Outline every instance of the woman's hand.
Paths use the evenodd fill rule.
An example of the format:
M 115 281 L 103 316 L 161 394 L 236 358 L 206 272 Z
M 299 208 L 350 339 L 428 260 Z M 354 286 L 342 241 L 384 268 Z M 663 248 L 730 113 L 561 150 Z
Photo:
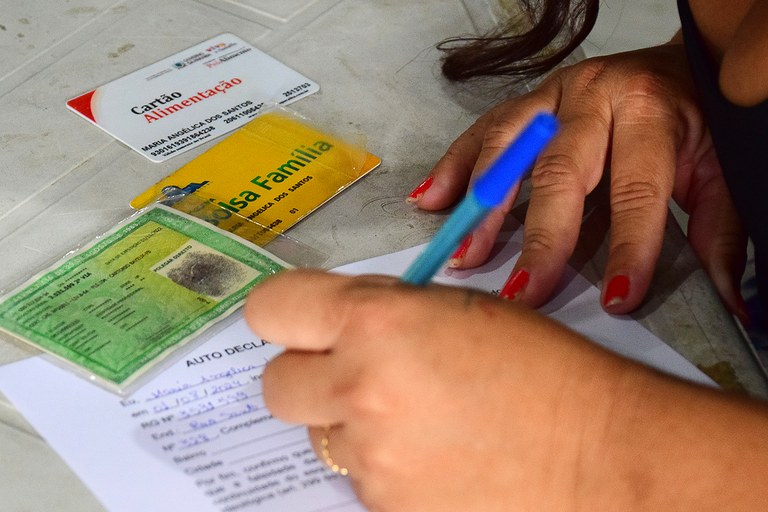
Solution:
M 263 379 L 266 404 L 275 416 L 291 422 L 308 423 L 316 451 L 321 455 L 321 426 L 330 425 L 328 450 L 335 463 L 347 468 L 362 501 L 373 510 L 409 511 L 414 510 L 565 510 L 561 500 L 569 499 L 578 482 L 580 459 L 587 451 L 597 454 L 590 440 L 604 430 L 615 396 L 606 390 L 620 389 L 632 379 L 619 382 L 628 363 L 592 345 L 578 335 L 524 307 L 479 292 L 434 286 L 424 291 L 381 276 L 353 278 L 308 271 L 290 271 L 267 280 L 253 291 L 246 306 L 246 319 L 259 336 L 288 348 L 267 366 Z
M 245 318 L 256 334 L 287 349 L 268 364 L 263 377 L 265 403 L 276 417 L 291 422 L 307 424 L 317 455 L 347 469 L 359 498 L 372 511 L 387 511 L 636 510 L 755 510 L 764 505 L 768 492 L 761 479 L 768 469 L 764 438 L 768 435 L 768 412 L 763 404 L 752 403 L 672 379 L 607 352 L 573 332 L 525 307 L 475 291 L 437 286 L 416 288 L 386 277 L 348 277 L 303 270 L 283 272 L 256 287 L 247 300 Z M 327 434 L 327 454 L 320 440 Z
M 744 265 L 746 241 L 727 190 L 703 120 L 695 100 L 682 45 L 672 44 L 592 59 L 555 71 L 532 93 L 504 102 L 484 115 L 452 144 L 423 185 L 416 189 L 410 199 L 423 209 L 436 210 L 448 207 L 463 195 L 474 176 L 485 169 L 536 112 L 544 110 L 556 112 L 562 126 L 559 134 L 538 159 L 531 176 L 532 191 L 526 219 L 522 254 L 502 295 L 519 299 L 535 308 L 545 302 L 552 293 L 577 242 L 585 198 L 598 184 L 606 168 L 610 168 L 611 210 L 611 231 L 608 262 L 604 272 L 602 303 L 610 313 L 627 313 L 638 306 L 647 292 L 662 243 L 670 196 L 689 213 L 688 238 L 730 311 L 743 313 L 738 284 Z M 514 200 L 515 191 L 504 206 L 493 213 L 457 254 L 453 266 L 474 267 L 486 261 L 501 225 Z

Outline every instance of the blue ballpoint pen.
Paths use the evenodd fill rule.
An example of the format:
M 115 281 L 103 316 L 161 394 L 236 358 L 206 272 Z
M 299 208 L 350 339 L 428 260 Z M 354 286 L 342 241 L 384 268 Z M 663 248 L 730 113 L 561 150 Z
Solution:
M 428 283 L 458 246 L 463 239 L 484 219 L 488 212 L 501 203 L 512 188 L 521 178 L 556 132 L 558 124 L 555 116 L 549 113 L 540 113 L 535 117 L 512 143 L 474 183 L 469 192 L 452 213 L 423 252 L 410 266 L 402 276 L 402 281 L 417 285 L 424 285 Z

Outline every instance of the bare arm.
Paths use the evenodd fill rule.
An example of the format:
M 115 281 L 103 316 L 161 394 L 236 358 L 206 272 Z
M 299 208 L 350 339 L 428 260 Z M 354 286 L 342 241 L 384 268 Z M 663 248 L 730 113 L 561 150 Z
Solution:
M 768 473 L 768 411 L 762 404 L 678 381 L 604 351 L 575 333 L 522 306 L 476 292 L 437 286 L 417 289 L 380 276 L 352 278 L 307 271 L 291 271 L 269 279 L 253 291 L 246 306 L 246 319 L 257 334 L 288 349 L 268 365 L 264 378 L 265 400 L 273 413 L 284 420 L 308 424 L 317 453 L 323 425 L 331 425 L 329 446 L 335 462 L 348 468 L 360 498 L 372 509 L 384 511 L 635 510 L 760 510 L 768 498 L 763 476 Z M 280 304 L 265 316 L 263 304 Z

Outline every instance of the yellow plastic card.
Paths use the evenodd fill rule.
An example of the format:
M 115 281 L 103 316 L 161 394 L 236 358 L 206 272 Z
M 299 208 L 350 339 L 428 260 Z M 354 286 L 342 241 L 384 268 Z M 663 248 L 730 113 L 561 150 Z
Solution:
M 382 160 L 367 152 L 363 147 L 317 129 L 297 117 L 282 111 L 273 111 L 260 116 L 134 199 L 130 206 L 139 209 L 164 197 L 169 198 L 180 192 L 179 197 L 195 196 L 193 201 L 182 200 L 166 202 L 176 208 L 202 218 L 228 231 L 236 232 L 245 224 L 259 226 L 245 237 L 260 246 L 288 229 L 342 190 L 378 166 Z M 204 213 L 201 204 L 206 206 Z

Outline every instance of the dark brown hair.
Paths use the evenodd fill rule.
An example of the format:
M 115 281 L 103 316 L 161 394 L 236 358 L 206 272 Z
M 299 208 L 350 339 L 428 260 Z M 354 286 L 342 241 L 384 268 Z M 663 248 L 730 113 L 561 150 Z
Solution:
M 595 24 L 600 0 L 519 0 L 521 16 L 510 19 L 497 29 L 482 37 L 456 37 L 445 40 L 438 44 L 438 48 L 445 53 L 442 63 L 442 72 L 449 80 L 463 80 L 486 76 L 504 76 L 519 80 L 540 76 L 554 67 L 569 55 L 587 36 Z

